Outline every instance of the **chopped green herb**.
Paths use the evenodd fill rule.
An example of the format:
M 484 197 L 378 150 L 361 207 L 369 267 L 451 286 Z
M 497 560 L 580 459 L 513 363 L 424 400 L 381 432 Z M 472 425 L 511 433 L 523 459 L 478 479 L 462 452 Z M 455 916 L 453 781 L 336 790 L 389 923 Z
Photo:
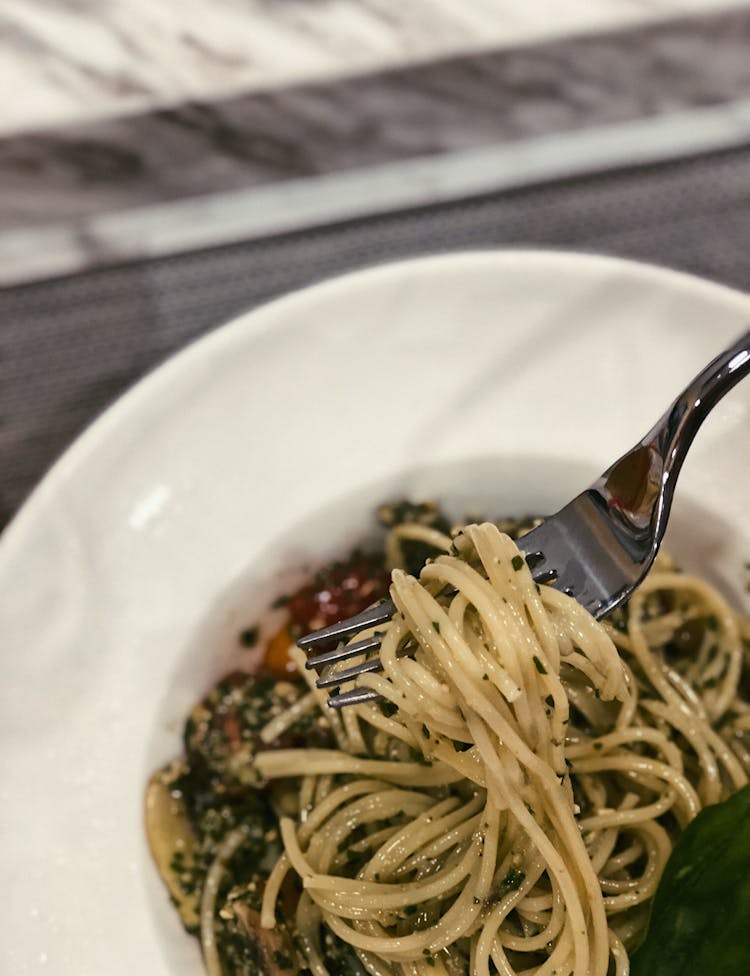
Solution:
M 534 655 L 533 660 L 535 666 L 538 672 L 543 675 L 547 674 L 546 668 L 538 656 Z
M 550 694 L 550 695 L 546 696 L 545 701 L 547 705 L 551 708 L 554 708 L 555 703 L 554 701 L 554 697 Z
M 520 571 L 524 565 L 524 561 L 523 557 L 519 554 L 518 554 L 513 557 L 511 564 L 515 571 Z
M 379 704 L 380 710 L 382 714 L 386 717 L 392 717 L 398 710 L 398 706 L 394 703 L 387 700 L 382 700 Z
M 489 680 L 489 677 L 487 673 L 484 673 L 483 676 L 482 680 L 486 681 Z
M 433 627 L 438 634 L 440 634 L 440 627 L 438 622 L 433 620 L 432 625 Z
M 239 641 L 242 646 L 248 648 L 254 647 L 257 643 L 259 635 L 259 630 L 258 626 L 252 626 L 241 631 L 239 635 Z
M 430 738 L 430 734 L 429 730 L 425 724 L 422 724 L 422 732 L 425 737 L 425 738 L 429 739 Z
M 455 741 L 453 741 L 453 747 L 456 752 L 464 752 L 468 750 L 472 747 L 472 743 L 466 743 Z
M 526 878 L 525 873 L 512 867 L 500 883 L 500 888 L 503 893 L 518 889 Z

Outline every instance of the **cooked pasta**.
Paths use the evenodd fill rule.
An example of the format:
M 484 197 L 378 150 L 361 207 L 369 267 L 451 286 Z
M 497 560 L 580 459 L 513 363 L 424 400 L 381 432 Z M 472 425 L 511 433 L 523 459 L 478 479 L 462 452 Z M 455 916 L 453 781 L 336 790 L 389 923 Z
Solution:
M 377 690 L 383 699 L 338 711 L 328 709 L 297 648 L 290 652 L 310 685 L 300 689 L 259 728 L 260 743 L 274 742 L 302 716 L 331 728 L 322 746 L 259 749 L 248 758 L 244 781 L 271 790 L 280 841 L 277 856 L 266 872 L 252 925 L 284 941 L 282 973 L 307 969 L 314 976 L 340 976 L 331 963 L 331 943 L 344 947 L 370 976 L 627 976 L 629 954 L 643 936 L 649 907 L 676 836 L 700 809 L 746 784 L 750 766 L 750 708 L 741 691 L 750 630 L 712 587 L 661 560 L 624 609 L 601 625 L 571 598 L 549 587 L 536 585 L 515 543 L 492 523 L 468 526 L 453 537 L 433 526 L 405 526 L 392 534 L 387 553 L 397 563 L 402 539 L 418 539 L 439 552 L 416 576 L 394 568 L 390 591 L 398 612 L 381 631 L 382 672 L 360 676 L 359 683 Z M 217 847 L 200 915 L 204 954 L 212 974 L 221 972 L 210 922 L 219 874 L 244 841 L 237 829 Z M 225 893 L 224 912 L 243 903 L 242 883 Z

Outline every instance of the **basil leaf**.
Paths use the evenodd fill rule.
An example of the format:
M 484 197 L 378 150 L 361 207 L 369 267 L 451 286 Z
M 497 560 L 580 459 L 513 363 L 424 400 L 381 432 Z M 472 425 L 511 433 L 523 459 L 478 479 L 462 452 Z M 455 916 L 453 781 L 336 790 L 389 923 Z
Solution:
M 666 866 L 654 900 L 649 930 L 645 941 L 632 958 L 631 976 L 684 976 L 688 974 L 720 973 L 724 976 L 749 976 L 750 965 L 750 784 L 722 803 L 707 807 L 688 826 L 678 840 Z

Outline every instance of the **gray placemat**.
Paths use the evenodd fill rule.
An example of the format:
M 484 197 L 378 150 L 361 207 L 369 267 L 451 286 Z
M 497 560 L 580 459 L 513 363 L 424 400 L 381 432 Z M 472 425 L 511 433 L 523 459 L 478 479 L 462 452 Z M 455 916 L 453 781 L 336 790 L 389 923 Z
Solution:
M 66 278 L 7 289 L 0 294 L 0 507 L 6 517 L 14 511 L 52 462 L 74 437 L 125 389 L 176 350 L 239 313 L 290 290 L 357 267 L 425 253 L 496 246 L 564 248 L 620 255 L 676 267 L 750 291 L 750 146 L 718 154 L 569 180 L 203 251 L 95 271 Z

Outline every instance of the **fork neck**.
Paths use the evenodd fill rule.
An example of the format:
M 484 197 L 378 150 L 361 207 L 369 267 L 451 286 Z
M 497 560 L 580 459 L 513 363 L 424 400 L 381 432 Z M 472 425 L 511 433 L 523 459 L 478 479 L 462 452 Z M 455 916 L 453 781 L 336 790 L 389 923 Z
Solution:
M 731 345 L 716 357 L 695 377 L 643 440 L 643 446 L 653 445 L 664 460 L 664 477 L 672 480 L 676 479 L 688 450 L 700 427 L 710 412 L 723 397 L 750 372 L 750 330 L 747 330 Z
M 674 401 L 666 412 L 636 447 L 621 458 L 605 472 L 594 487 L 610 510 L 614 509 L 635 529 L 654 532 L 657 546 L 670 510 L 677 478 L 688 450 L 703 422 L 715 405 L 741 380 L 750 372 L 750 329 L 706 366 Z

